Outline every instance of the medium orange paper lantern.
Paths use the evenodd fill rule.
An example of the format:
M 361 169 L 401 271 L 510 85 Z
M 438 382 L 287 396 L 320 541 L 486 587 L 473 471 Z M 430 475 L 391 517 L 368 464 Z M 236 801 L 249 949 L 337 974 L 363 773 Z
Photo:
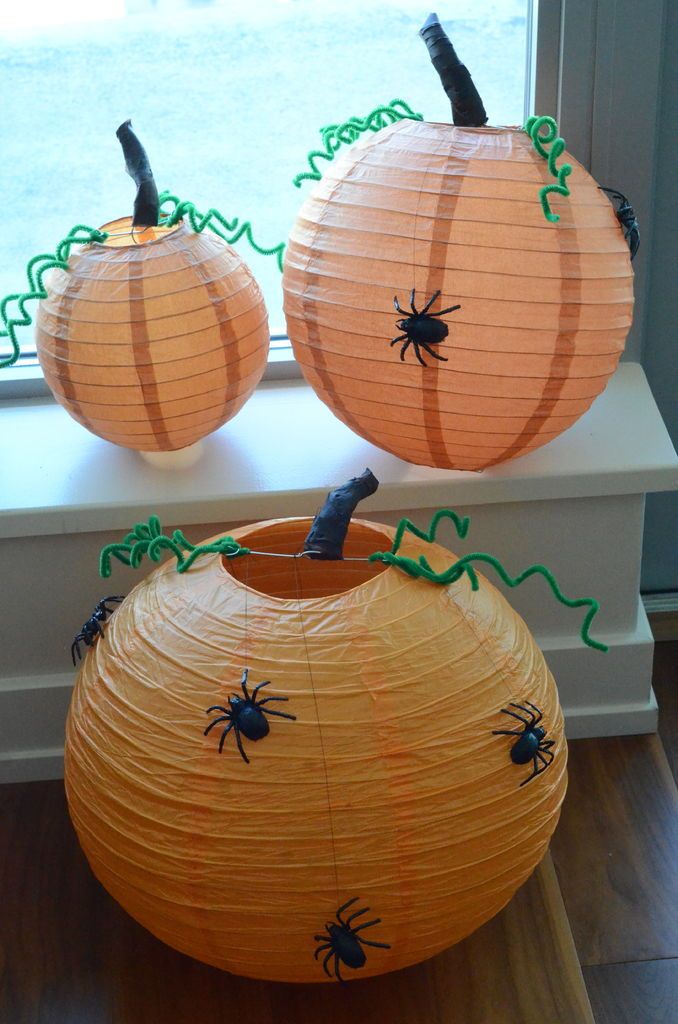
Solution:
M 419 962 L 463 938 L 502 908 L 539 862 L 555 827 L 566 786 L 566 746 L 556 688 L 540 651 L 522 620 L 485 578 L 475 592 L 467 575 L 445 587 L 409 577 L 397 567 L 359 561 L 322 561 L 250 555 L 231 560 L 212 550 L 179 574 L 174 560 L 153 571 L 120 605 L 81 667 L 67 724 L 66 784 L 71 816 L 96 877 L 131 915 L 168 944 L 207 963 L 250 977 L 299 982 L 328 980 L 322 968 L 339 911 L 363 939 L 361 971 L 343 969 L 346 978 L 374 975 Z M 236 530 L 233 537 L 254 550 L 287 555 L 302 550 L 310 519 L 270 521 Z M 227 729 L 228 698 L 239 692 L 244 668 L 249 692 L 268 702 L 269 731 L 256 742 Z M 345 548 L 346 557 L 360 558 L 391 545 L 393 529 L 353 519 Z M 517 736 L 538 713 L 542 714 L 539 775 L 530 763 L 514 763 Z M 408 535 L 400 550 L 440 571 L 453 557 L 443 547 Z
M 539 199 L 540 189 L 555 182 L 547 161 L 536 150 L 529 134 L 518 127 L 460 127 L 404 119 L 362 140 L 323 171 L 324 176 L 299 212 L 286 253 L 284 285 L 288 333 L 306 379 L 335 414 L 360 436 L 409 462 L 444 468 L 479 470 L 537 449 L 569 427 L 587 410 L 616 368 L 632 318 L 633 292 L 629 250 L 612 205 L 585 169 L 567 152 L 559 159 L 572 165 L 568 194 L 548 194 L 556 223 L 546 219 Z
M 108 236 L 103 242 L 92 242 L 70 255 L 67 270 L 53 270 L 47 284 L 47 297 L 40 302 L 36 327 L 37 353 L 47 381 L 56 398 L 76 420 L 92 432 L 119 445 L 142 451 L 166 451 L 184 448 L 212 432 L 236 414 L 256 387 L 265 368 L 270 340 L 264 299 L 252 273 L 234 249 L 209 231 L 196 232 L 184 221 L 172 227 L 133 228 L 130 217 L 103 226 Z

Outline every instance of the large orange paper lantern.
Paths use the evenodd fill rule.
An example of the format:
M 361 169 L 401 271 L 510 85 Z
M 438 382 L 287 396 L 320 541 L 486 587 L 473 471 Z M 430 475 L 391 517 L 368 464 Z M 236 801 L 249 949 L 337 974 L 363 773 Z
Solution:
M 358 561 L 315 561 L 253 555 L 230 560 L 213 551 L 179 575 L 174 559 L 152 572 L 112 615 L 104 636 L 87 655 L 76 684 L 67 730 L 66 782 L 70 813 L 96 877 L 133 917 L 171 946 L 211 964 L 248 977 L 301 982 L 328 980 L 313 952 L 342 905 L 355 899 L 345 916 L 368 905 L 372 910 L 354 922 L 381 919 L 362 933 L 366 960 L 360 971 L 343 969 L 347 978 L 375 975 L 419 962 L 458 941 L 501 909 L 542 858 L 557 821 L 566 785 L 566 746 L 555 684 L 525 623 L 484 577 L 474 593 L 467 577 L 445 587 L 409 577 L 398 568 Z M 269 680 L 270 731 L 258 741 L 242 739 L 245 762 L 232 731 L 217 751 L 224 722 L 204 734 L 207 710 L 237 692 L 246 667 L 250 688 Z M 257 551 L 288 554 L 302 550 L 310 519 L 270 521 L 234 531 L 235 539 Z M 494 732 L 518 728 L 526 716 L 510 704 L 539 708 L 548 754 L 537 775 L 511 759 L 517 737 Z M 358 558 L 390 546 L 394 530 L 353 519 L 344 554 Z M 410 536 L 402 543 L 405 556 L 425 556 L 436 571 L 450 564 L 450 551 Z
M 284 270 L 285 307 L 289 334 L 306 379 L 335 414 L 362 437 L 412 463 L 475 471 L 530 452 L 556 437 L 586 411 L 616 368 L 632 318 L 632 274 L 628 247 L 611 203 L 584 168 L 567 152 L 560 158 L 573 166 L 568 196 L 550 193 L 548 198 L 557 223 L 546 220 L 539 198 L 540 188 L 555 183 L 546 160 L 536 151 L 529 135 L 520 128 L 462 127 L 404 119 L 360 141 L 342 157 L 323 167 L 323 177 L 303 206 L 291 234 Z M 422 326 L 412 326 L 413 308 L 433 314 L 459 307 L 426 323 L 429 350 L 405 345 Z
M 267 360 L 269 336 L 264 298 L 248 267 L 233 249 L 210 231 L 194 232 L 186 222 L 170 228 L 161 226 L 132 230 L 130 217 L 103 226 L 109 238 L 83 246 L 69 257 L 68 270 L 53 270 L 47 281 L 47 297 L 41 301 L 37 319 L 36 340 L 38 356 L 47 381 L 56 398 L 77 421 L 97 435 L 122 446 L 143 451 L 167 451 L 186 447 L 218 428 L 242 407 L 262 376 Z

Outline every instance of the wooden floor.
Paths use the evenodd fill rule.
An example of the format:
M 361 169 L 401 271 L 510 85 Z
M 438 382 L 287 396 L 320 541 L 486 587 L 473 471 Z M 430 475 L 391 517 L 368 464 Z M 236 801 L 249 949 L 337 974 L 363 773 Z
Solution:
M 92 878 L 68 820 L 61 782 L 0 786 L 0 1024 L 220 1024 L 238 1020 L 252 1024 L 593 1024 L 677 1024 L 678 1004 L 678 800 L 675 778 L 678 748 L 678 642 L 657 645 L 655 683 L 661 709 L 660 735 L 580 741 L 571 744 L 570 788 L 549 856 L 501 914 L 460 945 L 421 966 L 343 987 L 272 985 L 239 979 L 190 960 L 159 943 L 127 917 Z

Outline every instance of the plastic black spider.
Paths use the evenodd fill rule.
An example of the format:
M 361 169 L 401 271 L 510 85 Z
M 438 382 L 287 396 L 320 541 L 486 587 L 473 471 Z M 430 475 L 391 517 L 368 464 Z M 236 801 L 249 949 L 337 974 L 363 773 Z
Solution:
M 359 897 L 354 897 L 340 906 L 336 912 L 336 922 L 325 923 L 326 934 L 314 935 L 315 941 L 322 944 L 315 949 L 314 957 L 317 961 L 320 952 L 329 950 L 323 961 L 323 969 L 328 977 L 332 977 L 327 962 L 334 956 L 334 974 L 338 981 L 343 982 L 340 970 L 340 963 L 354 970 L 363 967 L 366 961 L 366 955 L 361 946 L 367 946 L 390 949 L 390 944 L 372 941 L 359 937 L 358 933 L 382 921 L 378 918 L 360 924 L 356 929 L 350 924 L 353 920 L 369 911 L 369 907 L 353 911 L 346 921 L 341 915 L 357 901 Z
M 616 190 L 600 186 L 598 187 L 612 198 L 620 203 L 615 209 L 616 215 L 624 231 L 624 237 L 629 247 L 631 260 L 633 260 L 639 248 L 640 240 L 639 224 L 634 210 L 629 201 L 624 195 Z
M 543 741 L 548 732 L 538 724 L 543 718 L 542 712 L 529 701 L 525 701 L 526 706 L 509 701 L 509 707 L 517 708 L 529 717 L 527 721 L 514 711 L 504 708 L 501 712 L 514 718 L 522 723 L 523 729 L 507 730 L 493 730 L 493 735 L 514 735 L 520 737 L 511 749 L 511 760 L 516 764 L 524 764 L 533 761 L 533 773 L 520 784 L 521 787 L 546 770 L 555 757 L 550 748 L 554 745 L 555 741 L 551 740 Z
M 431 356 L 440 361 L 448 361 L 446 357 L 438 355 L 430 346 L 440 344 L 448 334 L 449 328 L 443 321 L 436 319 L 461 308 L 459 304 L 433 313 L 429 312 L 431 306 L 440 295 L 440 290 L 435 292 L 422 310 L 418 311 L 414 305 L 415 289 L 412 289 L 410 296 L 410 311 L 406 311 L 401 308 L 397 296 L 394 296 L 394 305 L 397 312 L 403 314 L 404 319 L 396 321 L 396 325 L 403 333 L 390 342 L 391 347 L 399 342 L 404 341 L 400 353 L 400 360 L 404 361 L 405 354 L 411 343 L 416 356 L 422 366 L 427 366 L 420 352 L 421 347 Z
M 80 642 L 84 642 L 87 647 L 93 646 L 98 637 L 103 635 L 102 623 L 117 609 L 107 607 L 110 602 L 118 604 L 124 600 L 124 596 L 115 595 L 106 597 L 98 602 L 92 615 L 83 625 L 80 631 L 75 635 L 71 647 L 71 653 L 74 667 L 76 663 L 76 652 L 78 661 L 82 658 Z
M 264 705 L 272 702 L 287 701 L 287 696 L 270 696 L 257 702 L 257 694 L 264 687 L 270 685 L 270 681 L 259 683 L 250 695 L 247 687 L 248 669 L 244 669 L 241 682 L 244 699 L 236 694 L 228 698 L 229 708 L 216 705 L 207 709 L 206 714 L 217 710 L 224 713 L 212 721 L 204 731 L 206 736 L 214 726 L 224 721 L 229 722 L 221 734 L 218 750 L 222 752 L 226 737 L 233 728 L 239 751 L 244 761 L 249 764 L 249 760 L 243 748 L 240 734 L 253 741 L 257 741 L 269 734 L 270 726 L 264 715 L 271 715 L 296 721 L 295 715 L 264 708 Z

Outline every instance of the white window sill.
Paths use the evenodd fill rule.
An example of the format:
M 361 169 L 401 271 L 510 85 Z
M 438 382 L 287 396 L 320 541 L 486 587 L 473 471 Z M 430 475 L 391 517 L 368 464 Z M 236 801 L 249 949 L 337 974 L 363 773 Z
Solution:
M 116 447 L 88 433 L 47 397 L 0 402 L 0 426 L 4 443 L 0 481 L 0 536 L 11 537 L 129 529 L 135 520 L 158 512 L 164 524 L 221 523 L 314 513 L 328 490 L 369 466 L 380 481 L 379 491 L 364 503 L 365 513 L 408 509 L 638 493 L 678 489 L 678 459 L 639 364 L 622 363 L 607 388 L 581 420 L 549 445 L 527 456 L 480 473 L 444 471 L 409 465 L 361 440 L 333 416 L 303 381 L 269 381 L 261 385 L 237 417 L 203 441 L 198 459 L 191 466 L 152 466 L 137 453 Z

